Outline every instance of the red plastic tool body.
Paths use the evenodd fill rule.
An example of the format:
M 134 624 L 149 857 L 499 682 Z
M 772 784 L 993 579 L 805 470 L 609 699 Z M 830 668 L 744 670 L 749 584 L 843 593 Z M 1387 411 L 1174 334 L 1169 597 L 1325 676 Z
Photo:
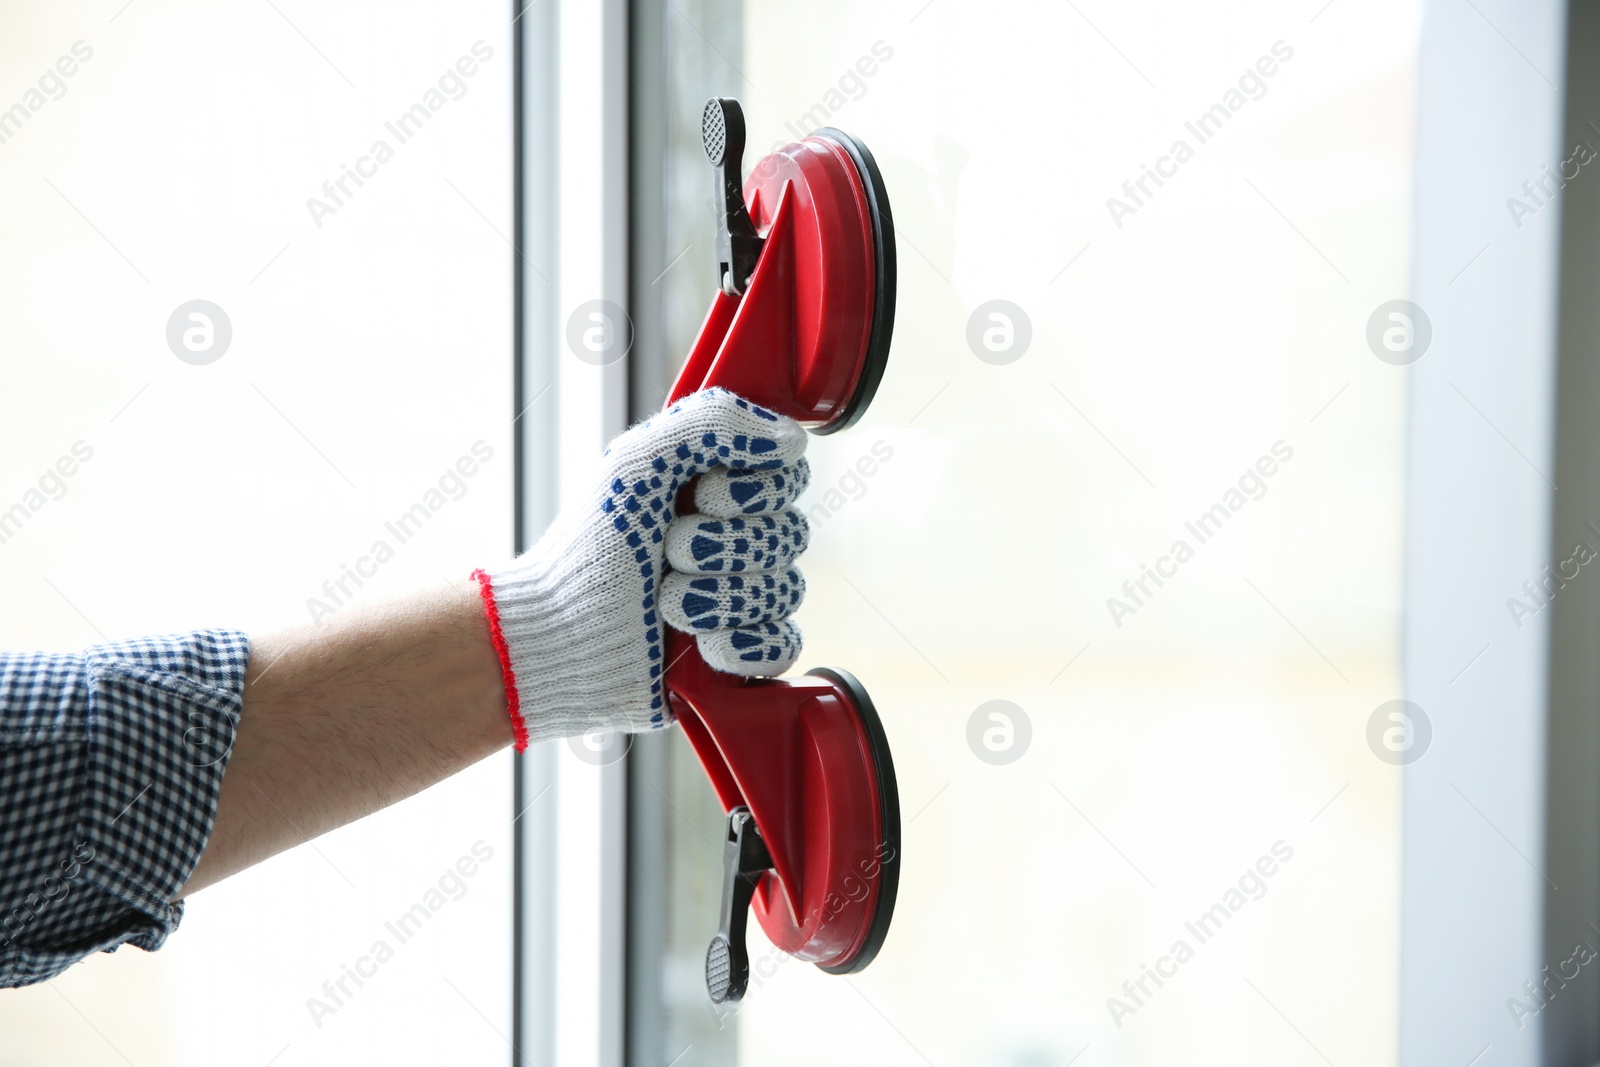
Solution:
M 666 697 L 725 808 L 748 806 L 774 863 L 757 888 L 752 909 L 770 941 L 795 957 L 832 969 L 847 968 L 866 943 L 878 900 L 886 844 L 878 779 L 870 741 L 848 689 L 822 674 L 779 680 L 749 680 L 715 671 L 701 659 L 693 637 L 668 628 Z M 744 188 L 748 209 L 765 243 L 742 297 L 718 292 L 667 404 L 706 387 L 721 386 L 813 429 L 841 417 L 861 378 L 871 330 L 874 295 L 874 236 L 867 201 L 854 165 L 838 142 L 812 136 L 758 162 Z M 679 514 L 693 510 L 691 486 L 679 498 Z
M 667 402 L 671 403 L 699 389 L 717 385 L 814 428 L 838 418 L 859 383 L 871 328 L 875 284 L 872 222 L 863 190 L 849 155 L 834 141 L 816 136 L 791 145 L 759 161 L 744 189 L 748 210 L 766 244 L 742 298 L 719 291 Z

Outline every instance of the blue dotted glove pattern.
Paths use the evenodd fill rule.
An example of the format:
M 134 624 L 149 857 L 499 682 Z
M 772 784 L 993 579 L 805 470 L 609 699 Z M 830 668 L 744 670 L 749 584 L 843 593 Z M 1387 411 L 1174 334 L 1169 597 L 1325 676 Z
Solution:
M 670 625 L 687 633 L 742 627 L 785 619 L 797 610 L 804 596 L 804 580 L 798 569 L 790 567 L 780 571 L 712 576 L 670 573 L 666 579 L 663 612 Z
M 809 544 L 809 525 L 803 514 L 792 508 L 750 518 L 712 519 L 701 516 L 686 516 L 675 521 L 669 529 L 666 541 L 666 560 L 672 570 L 689 573 L 737 573 L 782 568 L 792 563 Z
M 779 465 L 716 466 L 695 481 L 694 502 L 699 513 L 674 519 L 665 539 L 665 558 L 670 571 L 663 580 L 661 610 L 664 622 L 681 631 L 695 635 L 701 655 L 714 669 L 749 676 L 777 676 L 793 665 L 803 647 L 800 629 L 790 618 L 804 599 L 805 581 L 794 561 L 809 544 L 809 523 L 793 504 L 810 482 L 810 467 L 798 453 Z
M 791 618 L 776 622 L 766 622 L 751 626 L 715 631 L 697 636 L 697 643 L 703 657 L 714 666 L 725 671 L 766 677 L 780 674 L 798 658 L 802 647 L 801 632 Z
M 696 506 L 703 514 L 719 516 L 751 516 L 776 513 L 790 507 L 810 483 L 809 462 L 802 457 L 795 465 L 771 470 L 735 470 L 718 468 L 697 481 L 694 496 Z
M 624 434 L 607 451 L 619 471 L 601 498 L 600 511 L 633 552 L 641 585 L 640 607 L 648 644 L 651 726 L 665 725 L 663 644 L 657 599 L 659 577 L 663 621 L 697 636 L 702 654 L 713 667 L 743 674 L 778 674 L 799 655 L 799 630 L 785 620 L 803 598 L 804 580 L 793 567 L 772 571 L 781 553 L 797 554 L 808 536 L 804 518 L 783 506 L 804 484 L 805 431 L 792 422 L 718 388 L 693 394 Z M 715 489 L 707 498 L 713 506 L 742 494 L 739 510 L 723 519 L 747 525 L 744 539 L 733 537 L 719 550 L 705 554 L 730 571 L 739 563 L 748 572 L 737 577 L 745 587 L 692 588 L 699 576 L 665 571 L 665 550 L 674 525 L 677 491 L 692 478 L 719 475 L 716 485 L 741 485 L 741 489 Z M 685 561 L 694 559 L 694 526 L 714 517 L 710 512 L 681 519 L 684 531 L 670 541 L 686 543 Z M 764 501 L 764 515 L 745 517 L 743 509 Z M 750 431 L 762 423 L 771 423 L 772 436 Z M 753 535 L 760 524 L 759 547 Z

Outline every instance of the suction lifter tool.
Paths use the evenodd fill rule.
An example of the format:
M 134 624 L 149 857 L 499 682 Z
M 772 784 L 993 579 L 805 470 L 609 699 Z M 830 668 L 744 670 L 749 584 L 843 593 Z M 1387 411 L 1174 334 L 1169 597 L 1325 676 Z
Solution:
M 707 985 L 713 1001 L 737 1001 L 746 991 L 750 965 L 745 943 L 746 909 L 751 909 L 776 948 L 834 974 L 858 972 L 874 959 L 886 938 L 897 894 L 901 844 L 898 792 L 886 733 L 866 689 L 845 671 L 820 669 L 795 679 L 748 679 L 715 671 L 702 660 L 692 636 L 668 628 L 666 696 L 729 818 L 720 924 L 707 953 Z M 851 135 L 825 128 L 758 161 L 741 190 L 739 179 L 746 127 L 737 101 L 717 97 L 706 104 L 701 125 L 707 154 L 717 174 L 719 280 L 708 314 L 666 404 L 698 390 L 718 385 L 800 422 L 819 435 L 848 427 L 865 412 L 886 366 L 894 318 L 896 271 L 893 221 L 881 174 L 869 150 Z M 693 511 L 693 487 L 684 487 L 677 502 L 680 515 Z
M 734 297 L 742 295 L 759 257 L 763 243 L 748 212 L 742 190 L 742 157 L 745 145 L 745 130 L 742 112 L 737 102 L 729 98 L 711 98 L 704 107 L 702 118 L 702 136 L 704 150 L 715 171 L 718 220 L 716 247 L 719 264 L 719 284 L 724 293 Z

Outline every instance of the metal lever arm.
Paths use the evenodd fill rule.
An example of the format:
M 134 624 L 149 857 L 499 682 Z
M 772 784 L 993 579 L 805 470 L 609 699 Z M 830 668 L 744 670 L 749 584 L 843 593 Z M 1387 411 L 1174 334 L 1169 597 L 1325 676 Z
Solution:
M 745 125 L 740 105 L 732 98 L 713 97 L 705 106 L 702 118 L 703 148 L 714 169 L 716 178 L 715 202 L 718 226 L 716 244 L 719 267 L 719 287 L 730 296 L 742 295 L 755 268 L 764 242 L 758 235 L 744 199 L 742 187 L 742 156 L 745 145 Z
M 711 940 L 706 957 L 706 982 L 711 999 L 717 1003 L 741 1000 L 748 986 L 749 960 L 746 942 L 746 929 L 751 901 L 762 874 L 772 867 L 772 861 L 748 808 L 739 805 L 729 813 L 727 834 L 724 847 L 724 882 L 718 933 Z

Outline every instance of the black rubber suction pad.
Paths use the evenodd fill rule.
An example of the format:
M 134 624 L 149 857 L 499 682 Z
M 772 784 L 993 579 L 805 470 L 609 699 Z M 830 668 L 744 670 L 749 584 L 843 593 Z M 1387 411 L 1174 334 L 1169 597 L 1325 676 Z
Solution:
M 841 669 L 817 668 L 806 673 L 827 678 L 848 692 L 861 719 L 871 752 L 878 781 L 882 832 L 879 857 L 880 881 L 876 906 L 867 935 L 860 950 L 852 959 L 834 966 L 819 966 L 820 970 L 830 974 L 850 974 L 862 970 L 873 961 L 884 943 L 893 915 L 897 898 L 902 841 L 898 786 L 888 739 L 880 718 L 870 697 L 861 683 L 851 674 Z
M 883 179 L 873 156 L 863 143 L 851 135 L 832 127 L 816 130 L 815 135 L 838 143 L 851 158 L 864 189 L 873 229 L 875 261 L 875 296 L 869 342 L 861 375 L 855 392 L 839 418 L 812 431 L 818 434 L 830 434 L 844 429 L 859 421 L 874 397 L 885 369 L 891 344 L 897 293 L 897 259 L 892 212 Z

